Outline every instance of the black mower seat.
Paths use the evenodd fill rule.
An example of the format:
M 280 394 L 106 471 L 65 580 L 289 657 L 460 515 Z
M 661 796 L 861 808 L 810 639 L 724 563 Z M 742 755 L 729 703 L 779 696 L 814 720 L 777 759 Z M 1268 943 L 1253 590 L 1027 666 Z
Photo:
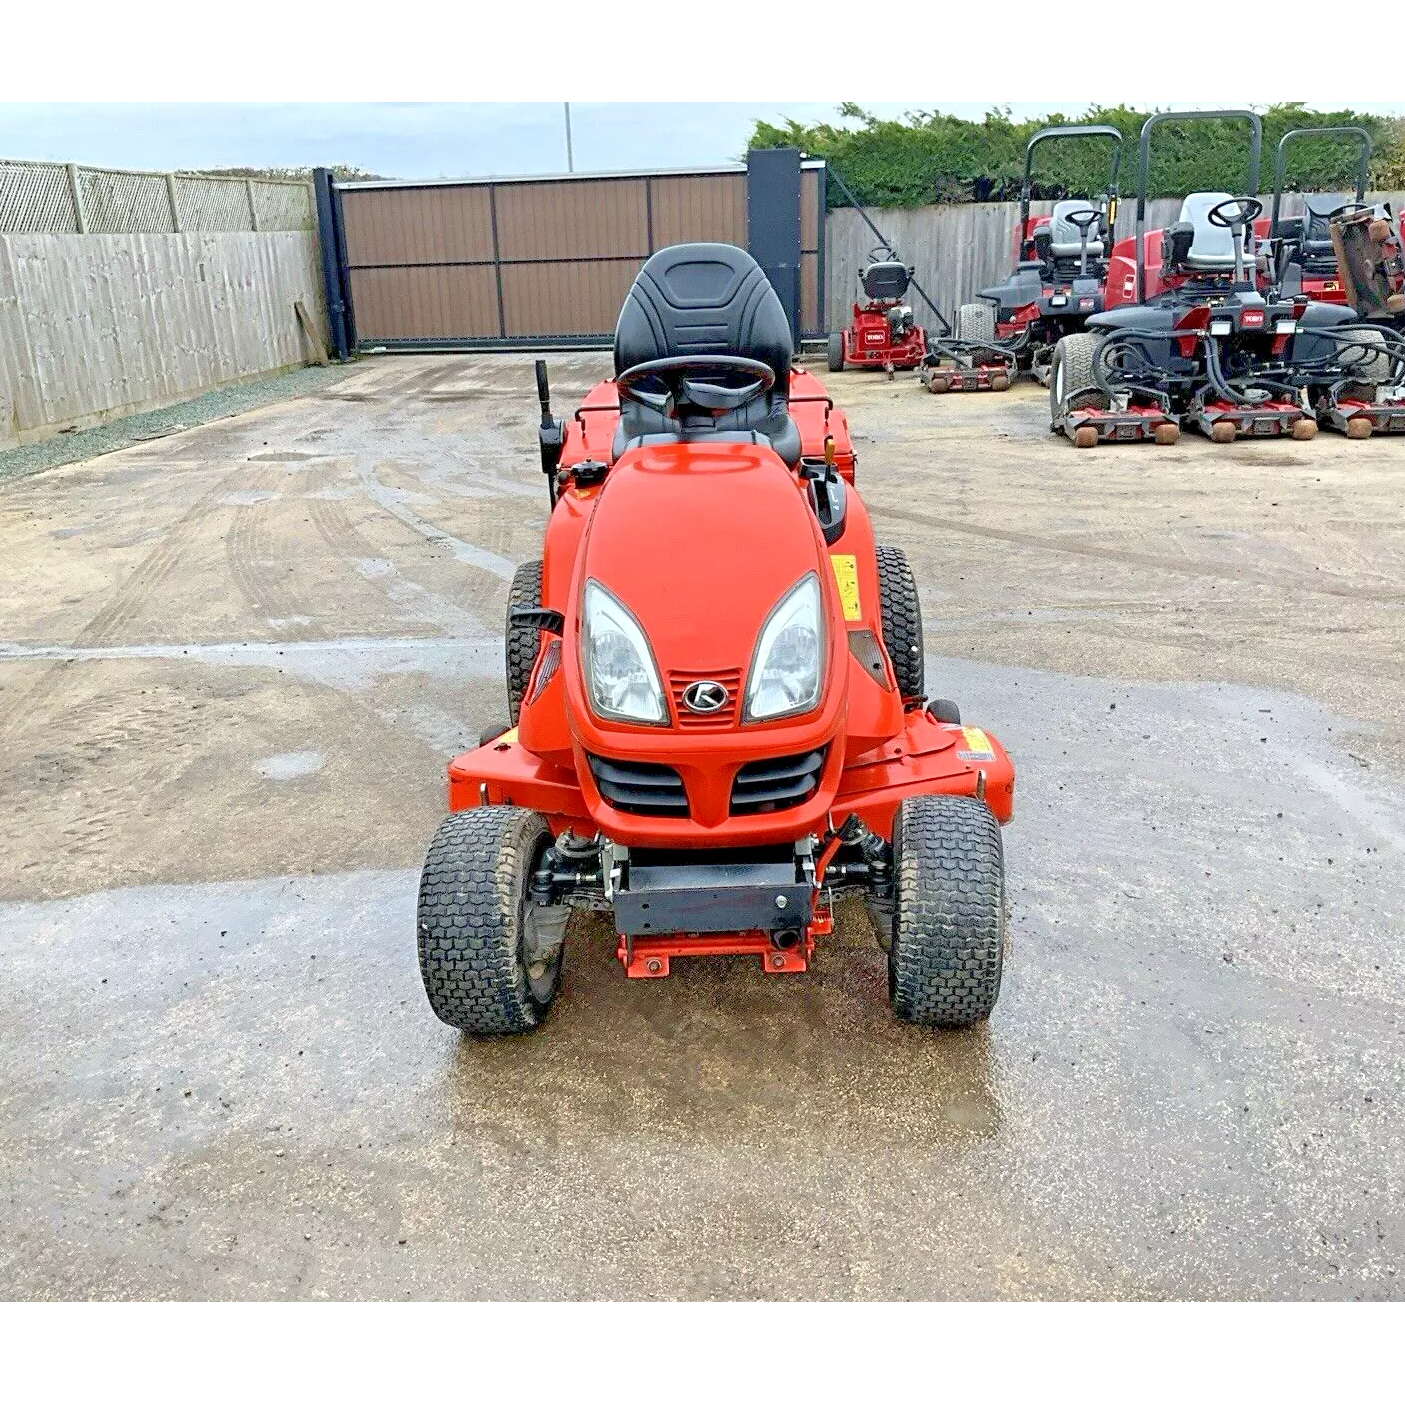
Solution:
M 763 437 L 782 460 L 793 467 L 801 457 L 801 436 L 788 412 L 788 389 L 793 347 L 792 334 L 783 307 L 761 268 L 747 252 L 730 244 L 696 243 L 670 246 L 649 257 L 632 284 L 619 317 L 615 334 L 614 359 L 616 374 L 643 363 L 667 357 L 719 355 L 744 357 L 765 363 L 776 373 L 775 387 L 738 409 L 718 415 L 702 428 L 684 425 L 649 407 L 621 398 L 619 425 L 613 443 L 614 458 L 640 442 L 657 443 L 709 438 L 729 440 Z
M 1308 257 L 1332 257 L 1334 253 L 1330 231 L 1330 216 L 1332 212 L 1350 201 L 1353 197 L 1329 193 L 1306 195 L 1304 200 L 1302 253 Z
M 903 298 L 908 290 L 911 274 L 906 265 L 895 261 L 869 263 L 862 271 L 860 280 L 864 296 L 872 301 L 893 301 Z

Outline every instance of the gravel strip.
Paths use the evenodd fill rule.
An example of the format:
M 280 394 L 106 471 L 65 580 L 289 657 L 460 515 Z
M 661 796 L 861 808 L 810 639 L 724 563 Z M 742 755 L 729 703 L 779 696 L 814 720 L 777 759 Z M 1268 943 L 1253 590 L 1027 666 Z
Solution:
M 315 393 L 346 376 L 353 365 L 307 366 L 265 379 L 218 388 L 185 402 L 116 419 L 90 429 L 63 434 L 14 449 L 0 451 L 0 483 L 63 465 L 82 461 L 218 419 L 231 417 L 276 401 Z

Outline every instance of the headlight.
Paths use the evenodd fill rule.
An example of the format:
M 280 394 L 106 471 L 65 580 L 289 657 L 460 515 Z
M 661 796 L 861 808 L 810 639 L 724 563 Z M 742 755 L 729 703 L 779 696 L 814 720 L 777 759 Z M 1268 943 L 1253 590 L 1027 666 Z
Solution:
M 593 580 L 586 581 L 582 643 L 583 667 L 589 700 L 593 711 L 603 718 L 654 725 L 667 724 L 668 717 L 661 684 L 646 636 L 630 612 L 606 589 Z
M 763 626 L 748 675 L 745 714 L 746 721 L 764 720 L 810 711 L 820 700 L 823 645 L 822 599 L 818 577 L 813 572 L 807 575 L 782 598 Z

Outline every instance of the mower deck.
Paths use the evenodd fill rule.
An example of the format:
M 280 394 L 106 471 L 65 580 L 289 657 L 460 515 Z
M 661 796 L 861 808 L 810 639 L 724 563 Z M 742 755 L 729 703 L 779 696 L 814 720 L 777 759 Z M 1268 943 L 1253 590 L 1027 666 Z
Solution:
M 1004 367 L 976 366 L 966 367 L 943 363 L 922 365 L 920 375 L 923 383 L 932 394 L 957 393 L 965 391 L 1003 391 L 1009 388 L 1012 376 Z

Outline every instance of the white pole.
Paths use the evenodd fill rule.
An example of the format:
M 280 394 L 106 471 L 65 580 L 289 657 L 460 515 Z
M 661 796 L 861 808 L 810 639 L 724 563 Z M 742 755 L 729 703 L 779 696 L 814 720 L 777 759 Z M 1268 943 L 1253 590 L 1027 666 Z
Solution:
M 573 173 L 574 169 L 573 161 L 572 134 L 569 102 L 564 103 L 566 149 L 568 169 L 568 173 Z

